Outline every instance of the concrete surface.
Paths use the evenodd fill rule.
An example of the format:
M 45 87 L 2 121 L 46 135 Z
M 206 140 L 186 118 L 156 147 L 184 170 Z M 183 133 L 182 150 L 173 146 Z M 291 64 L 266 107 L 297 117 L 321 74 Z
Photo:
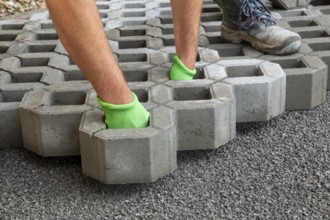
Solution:
M 42 156 L 55 156 L 80 155 L 79 127 L 82 114 L 86 111 L 91 110 L 96 105 L 96 96 L 89 95 L 88 91 L 91 90 L 91 86 L 88 82 L 84 84 L 69 84 L 57 86 L 50 86 L 43 90 L 30 92 L 25 95 L 19 107 L 20 118 L 21 122 L 24 147 Z
M 176 129 L 174 116 L 174 112 L 170 109 L 163 107 L 159 107 L 150 111 L 150 123 L 147 128 L 129 129 L 106 129 L 103 111 L 99 110 L 88 111 L 83 115 L 80 127 L 81 155 L 82 167 L 83 173 L 104 183 L 109 184 L 141 183 L 148 182 L 152 182 L 174 171 L 177 166 L 177 152 Z
M 222 81 L 233 86 L 236 100 L 236 121 L 239 122 L 266 121 L 271 119 L 283 113 L 285 108 L 286 84 L 286 77 L 284 72 L 278 64 L 255 59 L 246 59 L 242 60 L 226 60 L 217 62 L 216 64 L 224 67 L 227 77 Z
M 326 97 L 327 84 L 328 72 L 328 68 L 326 64 L 316 56 L 305 55 L 301 54 L 293 54 L 293 55 L 282 57 L 283 56 L 266 55 L 261 57 L 262 59 L 266 59 L 272 62 L 277 63 L 281 66 L 284 71 L 286 75 L 286 91 L 285 110 L 306 110 L 311 109 L 319 105 L 325 101 Z
M 175 111 L 175 119 L 177 127 L 177 133 L 176 138 L 178 145 L 178 150 L 215 149 L 231 140 L 235 137 L 236 111 L 236 103 L 232 86 L 224 83 L 219 83 L 211 85 L 212 81 L 204 80 L 196 80 L 191 82 L 183 81 L 169 81 L 166 85 L 168 88 L 158 92 L 158 97 L 166 97 L 167 94 L 171 94 L 168 100 L 164 100 L 167 106 Z

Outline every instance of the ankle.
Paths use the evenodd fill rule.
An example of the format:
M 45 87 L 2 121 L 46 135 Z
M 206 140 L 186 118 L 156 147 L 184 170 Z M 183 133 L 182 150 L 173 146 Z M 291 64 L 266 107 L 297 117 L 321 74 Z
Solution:
M 133 101 L 133 97 L 132 93 L 130 89 L 122 89 L 119 91 L 123 91 L 120 93 L 110 93 L 108 92 L 102 96 L 100 95 L 98 96 L 102 101 L 116 105 L 121 104 L 128 104 L 132 102 Z

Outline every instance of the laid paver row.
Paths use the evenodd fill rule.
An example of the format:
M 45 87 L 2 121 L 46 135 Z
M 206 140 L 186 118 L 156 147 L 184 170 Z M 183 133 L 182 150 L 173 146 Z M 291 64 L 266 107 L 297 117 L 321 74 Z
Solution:
M 327 87 L 329 56 L 330 52 L 329 39 L 328 6 L 319 6 L 307 9 L 273 12 L 274 16 L 279 19 L 279 24 L 299 33 L 303 39 L 303 45 L 298 54 L 283 57 L 265 55 L 244 44 L 237 45 L 224 42 L 220 37 L 221 11 L 212 1 L 205 1 L 201 23 L 200 46 L 196 66 L 198 73 L 193 81 L 183 82 L 170 81 L 168 74 L 172 57 L 175 53 L 173 27 L 169 3 L 164 1 L 97 1 L 104 26 L 115 55 L 131 88 L 151 113 L 150 126 L 143 129 L 129 129 L 107 130 L 103 121 L 104 116 L 95 100 L 96 94 L 79 69 L 68 56 L 54 29 L 47 12 L 35 14 L 27 21 L 0 21 L 0 79 L 0 113 L 2 120 L 0 124 L 0 147 L 15 146 L 23 146 L 41 155 L 48 156 L 81 155 L 83 170 L 85 174 L 105 183 L 151 182 L 173 171 L 176 167 L 176 150 L 214 149 L 235 138 L 235 122 L 265 121 L 277 116 L 286 110 L 310 109 L 324 102 Z

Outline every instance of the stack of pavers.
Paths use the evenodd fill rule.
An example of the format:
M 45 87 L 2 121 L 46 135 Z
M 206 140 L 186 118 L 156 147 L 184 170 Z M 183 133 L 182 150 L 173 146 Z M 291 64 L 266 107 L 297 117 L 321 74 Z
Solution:
M 104 0 L 97 3 L 107 36 L 131 89 L 136 93 L 140 100 L 151 113 L 150 125 L 146 128 L 138 129 L 106 129 L 104 122 L 104 115 L 97 104 L 95 91 L 78 68 L 69 57 L 59 40 L 47 11 L 34 14 L 27 19 L 0 20 L 0 148 L 9 147 L 24 147 L 42 156 L 58 156 L 81 155 L 83 173 L 106 184 L 138 183 L 154 181 L 176 169 L 176 156 L 177 150 L 215 149 L 235 138 L 235 127 L 237 122 L 267 121 L 281 114 L 286 110 L 308 110 L 325 102 L 329 74 L 327 66 L 330 62 L 330 5 L 328 0 L 315 1 L 314 5 L 282 11 L 272 11 L 273 16 L 278 20 L 278 24 L 300 34 L 303 40 L 303 45 L 298 53 L 288 56 L 265 55 L 253 49 L 247 44 L 233 44 L 222 41 L 220 36 L 221 10 L 212 0 L 205 0 L 201 20 L 201 32 L 197 62 L 198 73 L 193 81 L 171 81 L 168 75 L 175 49 L 174 45 L 173 24 L 169 1 L 161 0 Z

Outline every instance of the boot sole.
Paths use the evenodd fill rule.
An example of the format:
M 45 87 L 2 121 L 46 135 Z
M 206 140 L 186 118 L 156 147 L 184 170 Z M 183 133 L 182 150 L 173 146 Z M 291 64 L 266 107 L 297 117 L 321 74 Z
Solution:
M 271 48 L 269 46 L 257 41 L 249 35 L 242 31 L 238 30 L 232 31 L 234 30 L 229 29 L 224 26 L 221 26 L 221 37 L 226 40 L 233 43 L 240 43 L 244 41 L 248 42 L 256 49 L 262 52 L 270 54 L 281 55 L 285 55 L 294 53 L 298 51 L 301 45 L 301 41 L 299 39 L 281 47 L 277 47 Z

